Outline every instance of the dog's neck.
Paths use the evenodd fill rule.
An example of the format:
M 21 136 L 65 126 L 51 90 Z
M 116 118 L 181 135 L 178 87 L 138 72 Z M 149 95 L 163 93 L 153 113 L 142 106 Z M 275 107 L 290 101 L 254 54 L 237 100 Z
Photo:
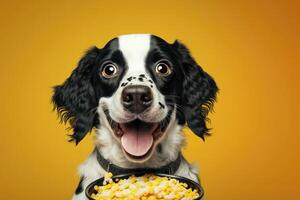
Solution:
M 113 164 L 125 168 L 158 168 L 167 164 L 173 161 L 177 158 L 178 154 L 185 142 L 184 138 L 181 131 L 182 127 L 178 125 L 175 116 L 175 111 L 172 115 L 168 128 L 166 130 L 165 136 L 161 142 L 156 147 L 152 155 L 148 160 L 143 163 L 135 163 L 128 160 L 125 156 L 120 143 L 113 135 L 112 131 L 106 119 L 101 111 L 99 113 L 101 126 L 97 130 L 97 132 L 95 140 L 95 144 L 97 149 L 105 159 L 109 160 Z

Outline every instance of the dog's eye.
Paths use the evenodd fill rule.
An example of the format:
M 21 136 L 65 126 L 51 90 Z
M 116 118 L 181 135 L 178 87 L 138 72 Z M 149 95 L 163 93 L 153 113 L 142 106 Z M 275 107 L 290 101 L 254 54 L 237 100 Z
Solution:
M 102 68 L 101 75 L 106 78 L 112 78 L 116 76 L 118 71 L 118 69 L 117 65 L 116 65 L 112 63 L 108 63 L 104 64 Z
M 158 63 L 155 68 L 156 73 L 162 76 L 167 76 L 171 74 L 171 68 L 169 63 L 165 61 L 162 61 Z

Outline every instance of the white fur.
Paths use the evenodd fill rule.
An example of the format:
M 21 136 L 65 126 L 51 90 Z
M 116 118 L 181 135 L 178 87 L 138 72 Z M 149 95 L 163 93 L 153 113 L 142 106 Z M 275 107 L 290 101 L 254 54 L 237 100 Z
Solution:
M 145 73 L 145 67 L 144 69 L 145 61 L 145 60 L 150 49 L 150 42 L 151 36 L 147 34 L 131 34 L 129 35 L 124 35 L 119 37 L 119 48 L 124 56 L 128 66 L 129 66 L 128 73 L 129 75 L 141 73 Z

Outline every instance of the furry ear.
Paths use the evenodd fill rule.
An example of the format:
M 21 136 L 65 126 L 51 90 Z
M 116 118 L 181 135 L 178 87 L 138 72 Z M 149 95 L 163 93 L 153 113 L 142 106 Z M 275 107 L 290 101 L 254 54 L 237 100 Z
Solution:
M 204 140 L 204 136 L 209 134 L 209 129 L 207 128 L 206 121 L 208 120 L 207 115 L 211 110 L 216 99 L 216 95 L 218 88 L 213 78 L 202 69 L 191 56 L 186 46 L 176 40 L 173 45 L 179 53 L 182 66 L 182 71 L 184 75 L 182 99 L 182 103 L 184 108 L 184 113 L 186 121 L 188 126 L 193 132 Z
M 71 138 L 70 141 L 74 141 L 77 145 L 85 136 L 93 128 L 96 114 L 96 110 L 98 103 L 95 96 L 95 92 L 91 82 L 91 79 L 93 67 L 94 64 L 99 51 L 98 47 L 92 47 L 80 61 L 76 69 L 74 69 L 69 78 L 62 84 L 54 87 L 54 93 L 52 99 L 54 106 L 58 113 L 62 121 L 66 123 L 68 120 L 73 130 L 73 135 L 70 135 Z

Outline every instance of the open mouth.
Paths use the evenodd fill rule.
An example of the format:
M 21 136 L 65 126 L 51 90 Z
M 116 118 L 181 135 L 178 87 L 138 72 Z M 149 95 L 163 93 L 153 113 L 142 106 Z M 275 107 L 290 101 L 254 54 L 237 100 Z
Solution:
M 135 162 L 142 162 L 148 159 L 151 155 L 157 144 L 164 135 L 166 129 L 169 123 L 170 116 L 167 116 L 163 121 L 155 123 L 151 123 L 145 122 L 139 119 L 136 119 L 127 123 L 118 123 L 114 121 L 110 118 L 108 113 L 106 111 L 106 115 L 108 118 L 115 136 L 119 139 L 123 150 L 127 158 Z

